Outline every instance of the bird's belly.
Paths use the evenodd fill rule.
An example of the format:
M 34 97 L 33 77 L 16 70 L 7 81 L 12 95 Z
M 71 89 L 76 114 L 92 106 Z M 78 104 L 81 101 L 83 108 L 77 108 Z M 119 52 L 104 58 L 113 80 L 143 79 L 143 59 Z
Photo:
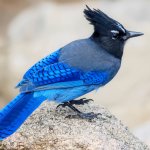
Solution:
M 39 91 L 34 93 L 34 97 L 45 96 L 48 100 L 55 101 L 59 103 L 66 102 L 77 98 L 94 90 L 100 87 L 97 85 L 91 85 L 89 86 L 82 86 L 70 88 L 59 89 L 55 89 L 43 91 Z

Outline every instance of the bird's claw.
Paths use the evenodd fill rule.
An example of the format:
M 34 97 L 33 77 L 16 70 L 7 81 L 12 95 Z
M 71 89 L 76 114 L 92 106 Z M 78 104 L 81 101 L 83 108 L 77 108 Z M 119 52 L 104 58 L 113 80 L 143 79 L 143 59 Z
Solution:
M 59 104 L 56 108 L 57 110 L 59 107 L 63 107 L 63 108 L 67 106 L 69 106 L 65 103 L 61 103 L 63 104 Z
M 78 118 L 78 117 L 82 119 L 86 119 L 91 120 L 99 117 L 97 116 L 102 114 L 98 113 L 96 114 L 92 112 L 90 113 L 78 113 L 75 115 L 69 115 L 65 117 L 68 118 Z
M 81 98 L 83 99 L 76 100 L 72 100 L 71 99 L 70 104 L 75 105 L 82 105 L 87 104 L 91 101 L 94 101 L 91 99 Z
M 96 114 L 92 112 L 90 113 L 80 113 L 77 115 L 83 119 L 87 119 L 91 120 L 95 118 L 98 118 L 98 114 L 99 115 L 101 114 L 99 113 Z
M 69 105 L 67 104 L 74 105 L 82 105 L 87 104 L 91 101 L 95 101 L 93 99 L 89 99 L 84 98 L 77 100 L 72 100 L 68 102 L 64 102 L 64 103 L 58 105 L 56 108 L 57 110 L 59 107 L 63 107 L 63 108 L 67 106 Z

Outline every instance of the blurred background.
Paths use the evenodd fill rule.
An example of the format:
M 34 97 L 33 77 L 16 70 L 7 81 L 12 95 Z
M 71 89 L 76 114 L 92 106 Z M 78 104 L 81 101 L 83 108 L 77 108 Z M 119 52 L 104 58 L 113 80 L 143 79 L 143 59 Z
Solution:
M 74 40 L 89 37 L 93 31 L 93 29 L 86 20 L 83 14 L 83 10 L 86 4 L 91 7 L 98 8 L 122 23 L 127 29 L 143 32 L 146 34 L 145 35 L 128 41 L 126 45 L 121 69 L 115 79 L 106 86 L 95 92 L 88 94 L 87 97 L 95 99 L 95 103 L 106 107 L 129 127 L 135 135 L 150 145 L 150 10 L 149 8 L 150 4 L 149 0 L 93 0 L 86 0 L 86 2 L 81 0 L 4 0 L 0 0 L 0 108 L 7 104 L 18 92 L 14 87 L 21 79 L 25 71 L 32 65 L 40 59 L 55 50 Z

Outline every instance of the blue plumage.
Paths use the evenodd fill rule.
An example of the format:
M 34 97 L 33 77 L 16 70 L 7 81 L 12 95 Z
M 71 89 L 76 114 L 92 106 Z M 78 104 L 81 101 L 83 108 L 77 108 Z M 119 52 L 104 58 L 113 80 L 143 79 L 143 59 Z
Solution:
M 29 93 L 27 94 L 20 94 L 14 99 L 6 106 L 1 110 L 0 111 L 0 140 L 2 140 L 16 131 L 20 126 L 26 119 L 45 99 L 45 97 L 41 96 L 37 97 L 39 98 L 33 97 L 33 93 Z
M 42 59 L 29 69 L 25 74 L 23 78 L 25 78 L 25 79 L 31 76 L 32 78 L 32 75 L 38 71 L 39 71 L 45 67 L 51 65 L 49 64 L 53 64 L 57 62 L 58 62 L 59 54 L 60 54 L 60 50 L 58 50 L 48 56 Z
M 24 76 L 23 79 L 17 86 L 22 94 L 19 95 L 0 111 L 0 141 L 15 132 L 26 119 L 43 101 L 47 99 L 57 101 L 55 102 L 61 103 L 69 101 L 81 96 L 97 88 L 102 85 L 106 82 L 108 73 L 103 71 L 92 71 L 86 72 L 79 69 L 75 67 L 72 67 L 64 62 L 59 62 L 58 58 L 61 54 L 61 50 L 55 52 L 49 56 L 43 59 L 36 64 L 27 71 Z
M 94 32 L 90 38 L 74 41 L 70 43 L 46 57 L 42 59 L 29 69 L 25 74 L 21 80 L 16 87 L 20 89 L 20 94 L 1 110 L 0 111 L 0 140 L 2 140 L 14 133 L 21 125 L 42 102 L 47 99 L 52 100 L 59 103 L 64 103 L 63 105 L 67 106 L 76 111 L 78 116 L 82 118 L 91 119 L 97 116 L 97 114 L 90 113 L 86 114 L 81 112 L 72 105 L 77 103 L 73 100 L 75 99 L 102 86 L 103 86 L 113 79 L 113 78 L 117 73 L 120 67 L 122 58 L 124 45 L 128 38 L 138 36 L 143 34 L 135 32 L 128 31 L 120 24 L 116 21 L 112 19 L 99 10 L 92 10 L 88 7 L 84 12 L 86 17 L 91 23 L 94 27 Z M 84 100 L 81 100 L 80 103 L 84 104 Z

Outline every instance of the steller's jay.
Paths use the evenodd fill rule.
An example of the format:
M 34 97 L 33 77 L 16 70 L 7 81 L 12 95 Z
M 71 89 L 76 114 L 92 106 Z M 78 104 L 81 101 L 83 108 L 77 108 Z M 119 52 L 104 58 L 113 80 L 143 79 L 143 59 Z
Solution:
M 42 59 L 34 65 L 26 72 L 21 81 L 16 87 L 20 89 L 20 94 L 17 96 L 7 105 L 0 111 L 0 140 L 2 140 L 14 133 L 21 125 L 42 102 L 48 99 L 48 100 L 58 102 L 60 105 L 57 106 L 66 106 L 74 110 L 79 117 L 87 119 L 91 119 L 97 117 L 98 114 L 90 113 L 83 113 L 78 110 L 74 105 L 78 105 L 87 103 L 91 100 L 86 99 L 74 100 L 77 98 L 87 93 L 99 88 L 103 86 L 113 79 L 113 78 L 117 73 L 120 67 L 125 43 L 130 38 L 138 36 L 143 35 L 142 33 L 129 31 L 124 28 L 122 24 L 109 17 L 101 11 L 96 9 L 91 9 L 87 6 L 84 12 L 86 18 L 94 27 L 94 32 L 89 38 L 77 40 L 70 43 L 54 52 L 46 57 Z

